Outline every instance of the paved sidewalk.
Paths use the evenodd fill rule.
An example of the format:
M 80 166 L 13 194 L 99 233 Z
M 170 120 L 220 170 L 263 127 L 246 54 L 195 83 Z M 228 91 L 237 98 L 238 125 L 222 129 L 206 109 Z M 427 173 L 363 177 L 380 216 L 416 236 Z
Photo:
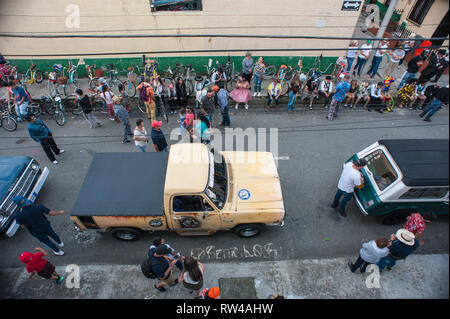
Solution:
M 376 273 L 369 270 L 365 274 L 349 272 L 347 261 L 356 257 L 343 258 L 231 263 L 206 263 L 204 287 L 219 286 L 222 292 L 222 299 L 264 299 L 271 293 L 279 293 L 290 299 L 408 299 L 449 298 L 449 255 L 444 255 L 412 255 L 405 261 L 400 261 L 392 271 L 384 271 L 379 278 L 379 288 L 367 288 L 366 282 L 375 286 L 378 281 L 372 279 Z M 80 265 L 80 288 L 67 288 L 75 282 L 70 278 L 73 271 L 66 272 L 66 266 L 57 266 L 57 272 L 66 275 L 66 283 L 59 286 L 37 276 L 29 281 L 25 269 L 0 269 L 0 298 L 90 299 L 190 299 L 194 297 L 180 284 L 170 288 L 165 292 L 160 292 L 153 288 L 155 281 L 142 276 L 139 265 Z M 57 262 L 58 258 L 52 256 L 50 261 Z

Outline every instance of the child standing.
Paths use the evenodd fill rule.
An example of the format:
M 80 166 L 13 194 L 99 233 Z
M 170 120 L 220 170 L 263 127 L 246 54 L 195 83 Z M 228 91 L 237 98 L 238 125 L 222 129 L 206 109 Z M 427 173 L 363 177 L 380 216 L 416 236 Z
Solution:
M 106 85 L 103 85 L 102 88 L 102 92 L 101 96 L 104 100 L 106 104 L 106 107 L 108 114 L 110 120 L 114 121 L 114 115 L 115 117 L 114 108 L 113 110 L 114 104 L 113 99 L 114 95 L 111 91 L 110 87 Z
M 179 113 L 179 118 L 178 123 L 180 123 L 180 133 L 179 131 L 178 136 L 180 136 L 184 133 L 185 129 L 185 126 L 183 124 L 185 120 L 186 116 L 185 115 L 186 111 L 185 108 L 180 108 Z
M 65 277 L 59 275 L 55 270 L 55 266 L 48 261 L 43 257 L 49 255 L 41 248 L 35 248 L 36 253 L 25 252 L 20 255 L 19 259 L 26 264 L 26 270 L 30 275 L 29 280 L 36 274 L 46 279 L 55 280 L 56 284 L 61 284 Z

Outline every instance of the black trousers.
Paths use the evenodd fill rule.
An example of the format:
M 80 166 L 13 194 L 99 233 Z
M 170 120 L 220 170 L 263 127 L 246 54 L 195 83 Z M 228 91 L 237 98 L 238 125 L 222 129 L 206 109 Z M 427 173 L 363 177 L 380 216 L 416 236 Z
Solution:
M 55 155 L 57 155 L 60 153 L 60 149 L 57 146 L 53 138 L 51 133 L 48 133 L 50 134 L 46 137 L 41 139 L 41 144 L 45 152 L 48 157 L 52 162 L 56 160 Z
M 381 110 L 383 106 L 382 103 L 382 99 L 380 98 L 376 98 L 371 96 L 370 99 L 368 106 L 368 109 L 375 108 L 379 111 Z
M 353 264 L 353 266 L 351 270 L 353 272 L 357 270 L 357 269 L 361 267 L 361 271 L 364 272 L 366 271 L 367 266 L 371 264 L 365 261 L 360 257 L 362 256 L 358 256 L 358 257 L 357 261 Z

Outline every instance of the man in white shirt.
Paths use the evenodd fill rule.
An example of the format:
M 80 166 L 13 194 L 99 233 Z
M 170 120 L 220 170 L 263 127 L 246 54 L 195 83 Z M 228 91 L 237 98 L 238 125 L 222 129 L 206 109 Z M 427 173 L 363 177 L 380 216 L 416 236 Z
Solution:
M 326 76 L 325 80 L 322 81 L 319 87 L 319 95 L 321 95 L 325 97 L 325 101 L 324 106 L 326 109 L 328 105 L 332 98 L 334 90 L 334 85 L 332 81 L 331 82 L 332 77 L 330 76 Z
M 374 78 L 377 73 L 379 66 L 386 51 L 387 45 L 387 41 L 383 40 L 382 40 L 375 53 L 370 70 L 366 73 L 372 78 Z
M 347 204 L 352 198 L 354 190 L 354 187 L 362 185 L 364 182 L 364 177 L 360 171 L 363 167 L 367 165 L 367 161 L 362 158 L 355 162 L 356 163 L 350 162 L 344 164 L 342 173 L 338 183 L 338 189 L 331 207 L 334 208 L 338 207 L 338 212 L 344 217 L 346 217 L 345 208 Z M 339 205 L 340 197 L 344 196 L 340 204 Z
M 361 46 L 360 51 L 360 53 L 357 58 L 357 63 L 354 68 L 353 75 L 354 76 L 356 76 L 356 69 L 357 71 L 357 75 L 360 76 L 361 71 L 365 64 L 372 48 L 372 40 L 367 40 L 367 42 Z
M 376 107 L 378 112 L 382 113 L 381 111 L 383 100 L 382 89 L 384 85 L 384 83 L 380 81 L 380 82 L 372 84 L 370 88 L 370 100 L 367 111 L 372 112 L 371 107 Z

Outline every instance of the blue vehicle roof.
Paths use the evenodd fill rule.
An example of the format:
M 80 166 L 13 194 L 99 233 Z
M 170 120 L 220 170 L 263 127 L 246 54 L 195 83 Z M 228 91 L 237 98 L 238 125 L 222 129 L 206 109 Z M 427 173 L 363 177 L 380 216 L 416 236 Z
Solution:
M 23 171 L 32 159 L 30 157 L 20 156 L 0 156 L 0 200 L 2 200 L 8 193 L 9 188 L 11 187 L 17 178 L 21 175 Z

